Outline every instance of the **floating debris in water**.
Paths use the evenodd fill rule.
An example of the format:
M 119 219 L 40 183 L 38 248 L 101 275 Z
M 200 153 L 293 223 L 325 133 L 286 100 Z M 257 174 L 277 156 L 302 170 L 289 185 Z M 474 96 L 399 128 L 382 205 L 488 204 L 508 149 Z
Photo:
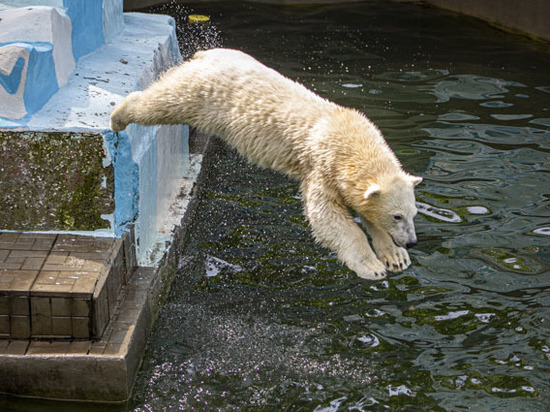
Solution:
M 488 214 L 491 212 L 486 207 L 480 206 L 471 206 L 466 208 L 467 212 L 474 215 L 481 215 Z
M 533 233 L 540 235 L 546 236 L 550 236 L 550 227 L 542 227 L 544 228 L 539 228 L 534 230 Z
M 188 17 L 188 22 L 198 24 L 210 22 L 210 17 L 205 15 L 195 14 L 190 14 Z
M 453 211 L 448 209 L 438 208 L 434 206 L 424 203 L 420 202 L 416 202 L 418 212 L 426 216 L 434 218 L 445 222 L 452 223 L 459 223 L 463 220 Z

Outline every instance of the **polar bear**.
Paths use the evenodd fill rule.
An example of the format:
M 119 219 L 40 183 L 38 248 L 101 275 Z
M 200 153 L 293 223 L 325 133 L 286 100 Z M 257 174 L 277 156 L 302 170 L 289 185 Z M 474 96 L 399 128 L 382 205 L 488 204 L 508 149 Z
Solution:
M 170 124 L 187 124 L 221 137 L 252 162 L 287 174 L 299 180 L 305 212 L 316 240 L 337 252 L 339 259 L 364 279 L 382 279 L 388 271 L 401 271 L 411 264 L 407 249 L 417 244 L 413 219 L 416 213 L 414 189 L 423 179 L 406 173 L 376 126 L 359 111 L 342 107 L 319 96 L 242 52 L 228 49 L 213 49 L 197 52 L 192 59 L 170 70 L 145 90 L 131 93 L 116 107 L 111 116 L 111 130 L 122 132 L 130 122 L 145 125 Z M 365 233 L 353 218 L 358 215 L 372 240 L 373 251 Z

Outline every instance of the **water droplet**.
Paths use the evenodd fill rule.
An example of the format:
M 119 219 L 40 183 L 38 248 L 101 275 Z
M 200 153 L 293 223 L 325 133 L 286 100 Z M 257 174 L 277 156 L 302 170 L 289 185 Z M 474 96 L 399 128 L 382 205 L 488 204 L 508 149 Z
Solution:
M 363 84 L 348 83 L 344 83 L 343 85 L 342 83 L 342 87 L 349 88 L 359 88 L 363 87 Z

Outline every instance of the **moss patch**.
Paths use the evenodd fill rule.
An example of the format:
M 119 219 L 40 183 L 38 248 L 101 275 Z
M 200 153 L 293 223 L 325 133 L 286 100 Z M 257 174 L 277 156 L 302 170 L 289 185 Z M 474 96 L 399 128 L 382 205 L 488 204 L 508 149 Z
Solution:
M 0 169 L 0 230 L 94 230 L 109 227 L 109 222 L 102 219 L 100 215 L 113 213 L 114 208 L 113 193 L 113 173 L 112 166 L 103 168 L 104 148 L 101 134 L 85 133 L 6 132 L 0 132 L 0 155 L 2 162 Z

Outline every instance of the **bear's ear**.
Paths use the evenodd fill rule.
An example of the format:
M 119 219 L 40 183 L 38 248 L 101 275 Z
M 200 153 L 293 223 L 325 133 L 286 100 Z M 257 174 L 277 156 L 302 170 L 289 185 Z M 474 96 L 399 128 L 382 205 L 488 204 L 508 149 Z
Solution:
M 371 183 L 368 187 L 363 196 L 364 198 L 365 199 L 369 199 L 373 197 L 374 196 L 379 195 L 381 191 L 381 187 L 379 185 L 375 183 Z
M 408 180 L 414 185 L 412 186 L 416 186 L 419 184 L 423 181 L 423 178 L 418 176 L 411 175 L 407 175 Z

